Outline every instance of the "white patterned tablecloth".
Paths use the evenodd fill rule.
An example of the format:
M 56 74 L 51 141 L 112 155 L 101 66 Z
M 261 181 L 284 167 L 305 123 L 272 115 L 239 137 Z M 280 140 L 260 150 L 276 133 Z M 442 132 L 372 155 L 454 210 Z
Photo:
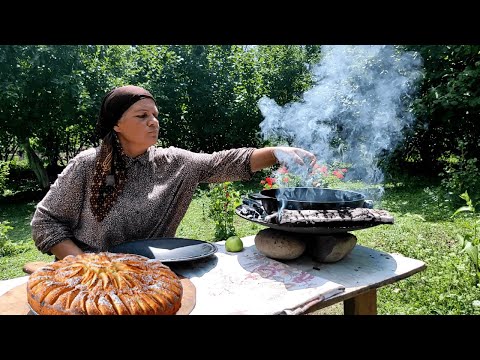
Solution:
M 257 250 L 252 237 L 242 239 L 244 243 L 244 250 L 236 253 L 230 253 L 225 250 L 224 242 L 217 242 L 218 252 L 206 259 L 190 262 L 172 264 L 172 270 L 190 279 L 196 288 L 196 305 L 191 314 L 250 314 L 254 315 L 293 314 L 302 313 L 311 306 L 341 292 L 345 289 L 342 285 L 291 267 L 284 263 L 266 257 Z
M 174 271 L 190 279 L 196 288 L 196 304 L 191 314 L 207 315 L 212 314 L 266 314 L 301 314 L 311 306 L 341 292 L 345 289 L 342 285 L 311 274 L 278 261 L 267 258 L 257 250 L 254 244 L 253 237 L 242 238 L 245 247 L 243 251 L 236 253 L 225 252 L 224 242 L 217 242 L 218 252 L 206 259 L 189 262 L 168 264 Z M 20 284 L 27 282 L 28 276 L 0 281 L 0 295 Z

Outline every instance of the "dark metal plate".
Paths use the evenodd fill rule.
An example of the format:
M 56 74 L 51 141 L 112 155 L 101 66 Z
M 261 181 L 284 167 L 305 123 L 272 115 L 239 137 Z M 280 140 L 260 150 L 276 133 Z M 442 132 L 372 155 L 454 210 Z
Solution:
M 121 253 L 128 253 L 141 255 L 152 259 L 154 258 L 164 262 L 178 262 L 195 260 L 207 257 L 213 254 L 217 251 L 217 247 L 212 243 L 199 240 L 180 238 L 157 238 L 155 239 L 147 239 L 131 241 L 117 245 L 109 249 L 110 252 Z
M 360 230 L 379 225 L 382 225 L 382 223 L 367 222 L 363 222 L 353 225 L 349 224 L 349 225 L 339 223 L 334 226 L 316 225 L 318 226 L 303 226 L 283 224 L 281 225 L 273 223 L 262 221 L 254 217 L 250 218 L 242 214 L 239 210 L 241 207 L 240 205 L 235 211 L 237 215 L 246 220 L 254 222 L 258 224 L 278 230 L 296 233 L 311 234 L 321 234 L 325 235 L 335 233 L 343 233 L 351 231 Z

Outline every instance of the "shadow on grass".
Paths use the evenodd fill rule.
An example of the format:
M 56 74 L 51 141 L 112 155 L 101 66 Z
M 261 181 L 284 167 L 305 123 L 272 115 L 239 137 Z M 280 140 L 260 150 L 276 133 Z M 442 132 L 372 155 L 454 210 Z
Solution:
M 435 182 L 435 180 L 423 178 L 414 177 L 405 179 L 401 182 L 386 184 L 385 189 L 385 193 L 381 203 L 383 208 L 401 215 L 413 216 L 419 217 L 425 221 L 432 222 L 449 220 L 451 216 L 457 207 L 453 202 L 451 198 L 446 197 L 446 195 Z

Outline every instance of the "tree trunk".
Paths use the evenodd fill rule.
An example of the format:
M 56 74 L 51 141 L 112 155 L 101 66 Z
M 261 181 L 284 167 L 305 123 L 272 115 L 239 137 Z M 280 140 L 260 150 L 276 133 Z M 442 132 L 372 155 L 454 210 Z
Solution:
M 30 145 L 28 137 L 22 144 L 23 149 L 24 148 L 30 167 L 34 172 L 37 178 L 38 182 L 42 189 L 49 189 L 50 185 L 47 173 L 40 159 Z

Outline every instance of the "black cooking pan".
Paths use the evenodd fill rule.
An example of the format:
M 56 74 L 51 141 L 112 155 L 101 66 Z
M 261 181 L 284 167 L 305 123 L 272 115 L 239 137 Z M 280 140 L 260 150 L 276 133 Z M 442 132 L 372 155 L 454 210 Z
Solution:
M 359 192 L 335 189 L 331 189 L 311 187 L 293 187 L 286 188 L 262 190 L 260 193 L 249 194 L 250 198 L 261 201 L 263 207 L 268 214 L 278 211 L 281 208 L 292 210 L 322 210 L 348 208 L 354 208 L 363 207 L 365 202 L 365 196 Z

